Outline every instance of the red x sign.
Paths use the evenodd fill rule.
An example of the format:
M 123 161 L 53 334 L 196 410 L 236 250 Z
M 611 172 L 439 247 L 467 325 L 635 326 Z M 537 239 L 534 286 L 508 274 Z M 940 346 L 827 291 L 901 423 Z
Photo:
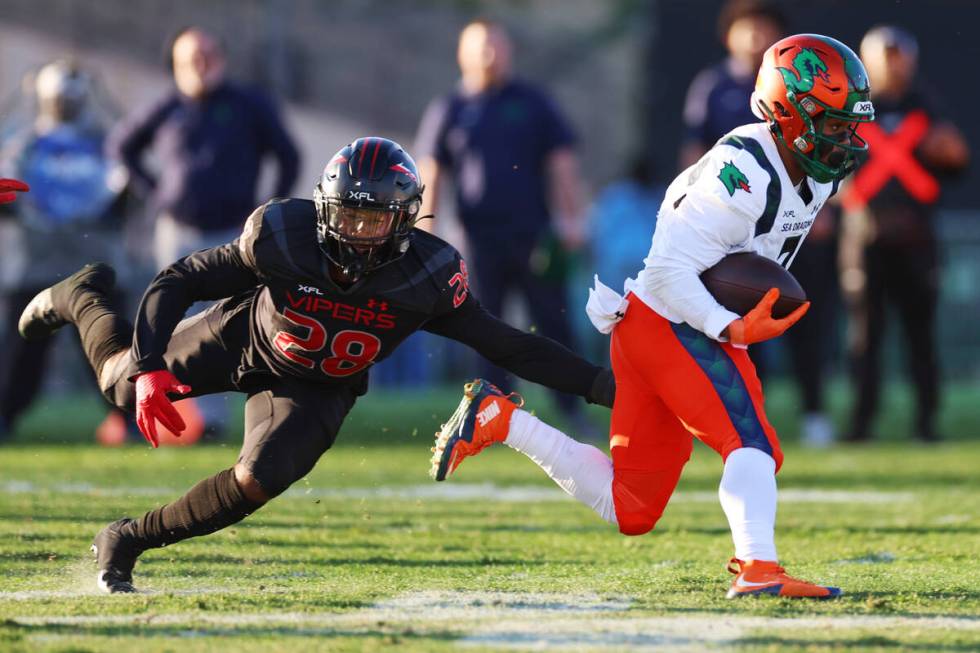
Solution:
M 894 176 L 912 197 L 920 203 L 927 204 L 935 202 L 939 195 L 939 184 L 914 156 L 914 150 L 930 128 L 929 118 L 924 111 L 918 110 L 908 113 L 893 133 L 887 133 L 875 123 L 861 123 L 857 132 L 868 142 L 870 158 L 858 171 L 843 201 L 844 207 L 850 210 L 862 208 L 881 191 Z

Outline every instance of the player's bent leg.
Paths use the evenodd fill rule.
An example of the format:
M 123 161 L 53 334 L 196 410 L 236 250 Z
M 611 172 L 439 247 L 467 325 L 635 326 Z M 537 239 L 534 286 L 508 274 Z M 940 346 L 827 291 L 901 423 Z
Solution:
M 18 330 L 25 339 L 34 340 L 46 338 L 65 325 L 70 323 L 77 326 L 83 349 L 98 379 L 106 361 L 121 350 L 127 349 L 132 341 L 132 325 L 120 315 L 112 299 L 116 273 L 111 267 L 103 263 L 93 263 L 85 266 L 71 276 L 44 290 L 34 297 L 21 314 L 18 324 Z
M 593 446 L 581 443 L 519 408 L 512 398 L 485 381 L 478 379 L 465 386 L 464 397 L 456 411 L 437 435 L 430 473 L 437 480 L 443 480 L 456 469 L 464 458 L 478 453 L 491 444 L 502 442 L 526 455 L 540 467 L 566 492 L 595 511 L 605 521 L 616 523 L 611 494 L 612 466 L 608 456 Z
M 596 512 L 605 521 L 616 525 L 617 519 L 613 499 L 613 464 L 608 455 L 591 445 L 579 442 L 523 410 L 515 409 L 512 415 L 508 434 L 504 442 L 508 446 L 523 453 L 539 466 L 547 475 L 567 493 Z
M 270 499 L 279 495 L 295 482 L 308 474 L 323 454 L 331 447 L 344 420 L 362 389 L 344 387 L 331 391 L 319 385 L 291 378 L 277 378 L 269 390 L 250 395 L 245 406 L 246 435 L 236 466 L 247 491 L 259 490 Z
M 270 389 L 253 393 L 246 402 L 245 439 L 236 465 L 200 482 L 176 501 L 151 511 L 136 520 L 121 520 L 110 525 L 97 536 L 95 544 L 99 566 L 100 587 L 109 592 L 132 591 L 132 570 L 138 556 L 147 550 L 173 544 L 192 537 L 210 534 L 240 521 L 308 473 L 322 454 L 332 445 L 343 419 L 353 406 L 358 390 L 343 388 L 328 394 L 320 387 L 293 379 L 275 378 Z
M 642 427 L 631 429 L 618 429 L 611 437 L 611 448 L 614 471 L 612 494 L 620 532 L 625 535 L 633 536 L 642 535 L 652 530 L 661 518 L 678 482 L 684 466 L 691 456 L 692 438 L 679 424 L 672 425 L 651 415 L 650 423 L 660 425 L 659 429 L 651 428 L 646 433 Z
M 228 469 L 200 482 L 176 501 L 146 513 L 137 520 L 125 518 L 108 525 L 96 537 L 92 548 L 98 564 L 98 587 L 104 591 L 111 593 L 134 591 L 132 574 L 137 558 L 146 550 L 170 545 L 188 538 L 212 533 L 236 523 L 262 506 L 264 502 L 250 501 L 236 480 L 234 470 Z
M 681 360 L 674 361 L 679 373 L 685 376 L 687 385 L 666 387 L 661 390 L 666 401 L 694 434 L 721 454 L 726 464 L 719 490 L 719 497 L 729 522 L 736 551 L 736 563 L 732 570 L 736 577 L 728 594 L 731 599 L 753 593 L 802 598 L 832 598 L 841 595 L 840 589 L 811 583 L 789 576 L 779 564 L 774 538 L 777 497 L 775 475 L 784 459 L 776 433 L 765 415 L 761 384 L 746 351 L 708 340 L 705 336 L 682 325 L 672 325 L 672 329 L 690 357 L 687 363 Z M 695 362 L 700 373 L 691 366 Z
M 73 320 L 74 309 L 78 309 L 75 294 L 86 291 L 103 294 L 111 291 L 115 283 L 115 272 L 109 265 L 102 263 L 94 263 L 83 266 L 79 271 L 37 294 L 22 311 L 18 324 L 18 331 L 25 340 L 36 340 L 46 338 Z
M 240 464 L 236 464 L 234 468 L 235 478 L 245 497 L 251 501 L 264 504 L 272 498 L 251 471 L 244 465 Z
M 665 321 L 631 295 L 631 307 L 626 317 L 613 331 L 610 352 L 617 385 L 610 426 L 610 447 L 614 468 L 613 495 L 620 531 L 627 535 L 641 535 L 653 529 L 663 513 L 692 450 L 692 437 L 657 393 L 656 387 L 640 370 L 649 371 L 669 360 L 670 350 L 664 350 L 662 339 L 654 339 L 656 327 Z M 657 379 L 661 374 L 670 375 L 670 369 L 657 370 Z
M 436 434 L 431 460 L 430 475 L 437 481 L 443 481 L 454 472 L 465 458 L 477 454 L 490 445 L 503 441 L 507 438 L 512 414 L 515 408 L 523 405 L 523 399 L 515 393 L 507 395 L 494 385 L 482 379 L 477 379 L 464 385 L 464 395 L 456 410 Z

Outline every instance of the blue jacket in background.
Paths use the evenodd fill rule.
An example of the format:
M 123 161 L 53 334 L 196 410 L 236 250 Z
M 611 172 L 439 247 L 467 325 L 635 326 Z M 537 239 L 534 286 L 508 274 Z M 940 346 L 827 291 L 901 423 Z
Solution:
M 275 156 L 279 166 L 274 196 L 287 197 L 296 179 L 299 166 L 299 154 L 271 101 L 258 91 L 226 82 L 199 101 L 188 98 L 176 90 L 146 110 L 131 116 L 114 130 L 108 143 L 109 153 L 127 167 L 134 183 L 152 190 L 152 209 L 157 213 L 167 212 L 180 222 L 207 231 L 225 230 L 241 224 L 257 204 L 256 188 L 263 157 L 268 154 Z M 150 148 L 153 152 L 160 175 L 153 176 L 145 165 L 144 156 Z
M 531 245 L 550 223 L 548 201 L 549 183 L 547 165 L 548 156 L 557 149 L 574 146 L 576 138 L 572 128 L 546 93 L 529 82 L 511 79 L 501 86 L 476 94 L 469 94 L 459 90 L 432 102 L 423 116 L 416 139 L 416 157 L 431 156 L 450 173 L 456 195 L 458 215 L 473 246 L 484 244 L 493 247 L 523 239 Z

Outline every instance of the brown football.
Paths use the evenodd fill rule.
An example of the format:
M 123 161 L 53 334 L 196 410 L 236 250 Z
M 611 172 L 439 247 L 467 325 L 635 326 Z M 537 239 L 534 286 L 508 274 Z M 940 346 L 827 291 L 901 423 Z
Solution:
M 774 261 L 754 253 L 739 253 L 727 256 L 714 266 L 704 271 L 700 277 L 701 281 L 716 300 L 727 309 L 742 316 L 754 308 L 770 288 L 779 288 L 780 296 L 773 308 L 773 317 L 782 318 L 807 301 L 805 292 L 790 272 Z

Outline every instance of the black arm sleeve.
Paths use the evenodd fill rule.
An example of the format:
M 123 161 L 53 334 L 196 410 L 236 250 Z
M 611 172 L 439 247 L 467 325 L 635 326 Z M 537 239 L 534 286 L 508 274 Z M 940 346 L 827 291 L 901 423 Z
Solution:
M 164 354 L 173 331 L 193 302 L 222 299 L 257 286 L 262 282 L 253 270 L 244 260 L 236 242 L 196 252 L 176 262 L 159 273 L 145 292 L 137 314 L 132 352 L 139 372 L 164 369 Z
M 432 320 L 425 325 L 424 330 L 459 341 L 473 348 L 490 361 L 524 379 L 561 391 L 582 396 L 596 403 L 592 390 L 605 371 L 583 359 L 553 340 L 513 328 L 490 314 L 478 302 L 471 300 L 458 309 Z

